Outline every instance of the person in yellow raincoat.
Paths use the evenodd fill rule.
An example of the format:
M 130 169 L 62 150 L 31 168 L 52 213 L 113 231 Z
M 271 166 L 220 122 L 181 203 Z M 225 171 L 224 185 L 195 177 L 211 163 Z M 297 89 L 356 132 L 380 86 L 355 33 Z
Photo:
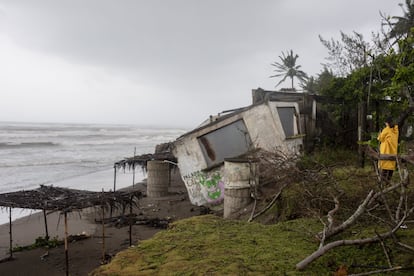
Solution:
M 391 117 L 388 117 L 385 122 L 386 127 L 384 128 L 378 136 L 378 139 L 380 143 L 380 154 L 397 154 L 398 143 L 398 139 L 399 135 L 398 125 L 394 125 Z M 388 181 L 390 180 L 396 167 L 396 161 L 388 160 L 379 160 L 379 167 L 381 172 L 382 178 Z

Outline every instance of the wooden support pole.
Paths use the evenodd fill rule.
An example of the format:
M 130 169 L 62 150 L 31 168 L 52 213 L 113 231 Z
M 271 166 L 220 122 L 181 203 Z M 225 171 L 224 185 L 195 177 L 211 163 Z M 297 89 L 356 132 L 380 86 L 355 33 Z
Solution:
M 104 264 L 106 260 L 105 254 L 106 256 L 105 250 L 106 252 L 105 243 L 105 231 L 104 216 L 105 218 L 104 211 L 104 207 L 105 206 L 101 205 L 101 211 L 102 227 L 102 263 Z
M 68 232 L 67 215 L 67 211 L 65 211 L 64 214 L 65 232 L 65 237 L 64 241 L 65 249 L 65 256 L 66 272 L 66 276 L 69 276 L 69 264 L 68 247 Z
M 132 195 L 130 198 L 130 205 L 129 222 L 129 246 L 132 246 Z
M 363 141 L 367 138 L 366 131 L 366 102 L 362 102 L 358 104 L 358 142 L 362 142 Z M 359 155 L 359 162 L 362 169 L 365 165 L 365 153 L 364 148 L 360 143 L 358 147 Z
M 114 181 L 113 192 L 117 191 L 116 190 L 116 165 L 114 165 Z
M 9 210 L 9 233 L 10 243 L 9 247 L 10 259 L 14 258 L 13 257 L 13 249 L 12 244 L 13 240 L 12 231 L 12 207 L 10 207 Z
M 135 161 L 136 151 L 136 147 L 134 147 L 134 162 L 132 166 L 133 170 L 133 175 L 132 186 L 134 189 L 135 181 Z
M 49 240 L 48 226 L 47 221 L 47 216 L 46 211 L 47 210 L 43 209 L 43 213 L 45 226 L 45 239 L 48 240 Z

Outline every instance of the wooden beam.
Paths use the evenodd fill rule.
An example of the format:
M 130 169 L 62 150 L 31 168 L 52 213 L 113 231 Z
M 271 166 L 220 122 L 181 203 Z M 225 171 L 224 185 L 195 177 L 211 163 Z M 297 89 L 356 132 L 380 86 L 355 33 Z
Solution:
M 10 255 L 10 259 L 14 258 L 13 257 L 13 249 L 12 244 L 13 240 L 12 231 L 12 207 L 9 207 L 9 231 L 10 245 L 9 249 Z
M 102 264 L 105 264 L 106 262 L 106 256 L 105 258 L 106 253 L 105 242 L 105 227 L 104 218 L 105 216 L 104 211 L 104 207 L 102 204 L 101 208 L 102 228 Z
M 65 243 L 65 256 L 66 272 L 66 276 L 69 276 L 69 264 L 68 247 L 68 232 L 67 217 L 67 213 L 65 210 L 64 214 L 65 232 L 64 245 Z
M 45 236 L 46 240 L 49 240 L 49 235 L 48 231 L 47 218 L 46 210 L 44 209 L 43 208 L 43 212 L 45 227 Z

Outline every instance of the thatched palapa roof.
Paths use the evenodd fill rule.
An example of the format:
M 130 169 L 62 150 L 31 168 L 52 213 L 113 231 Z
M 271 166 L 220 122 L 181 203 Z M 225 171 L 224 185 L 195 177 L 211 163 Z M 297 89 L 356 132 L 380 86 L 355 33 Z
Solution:
M 121 169 L 129 168 L 127 169 L 135 168 L 137 165 L 146 170 L 147 168 L 147 162 L 154 160 L 165 161 L 173 163 L 177 163 L 177 159 L 172 153 L 172 148 L 173 146 L 171 142 L 160 144 L 156 146 L 155 153 L 151 154 L 150 153 L 123 159 L 115 163 L 114 166 L 117 169 L 123 168 Z
M 134 198 L 138 199 L 142 197 L 142 193 L 138 191 L 130 192 L 123 191 L 109 192 L 97 192 L 65 188 L 41 185 L 40 188 L 34 190 L 20 191 L 0 194 L 0 206 L 4 207 L 33 209 L 40 210 L 69 212 L 81 210 L 90 207 L 107 205 L 112 206 L 120 205 L 124 206 L 131 203 Z

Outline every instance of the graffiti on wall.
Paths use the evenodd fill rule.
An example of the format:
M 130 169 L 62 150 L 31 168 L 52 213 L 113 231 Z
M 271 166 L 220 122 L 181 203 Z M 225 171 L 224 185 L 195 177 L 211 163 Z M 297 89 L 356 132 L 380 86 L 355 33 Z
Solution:
M 224 182 L 220 173 L 221 172 L 215 172 L 211 174 L 208 174 L 204 172 L 198 171 L 185 176 L 184 177 L 186 183 L 193 192 L 198 191 L 189 196 L 197 197 L 197 194 L 204 197 L 205 200 L 209 203 L 220 203 L 224 197 Z

